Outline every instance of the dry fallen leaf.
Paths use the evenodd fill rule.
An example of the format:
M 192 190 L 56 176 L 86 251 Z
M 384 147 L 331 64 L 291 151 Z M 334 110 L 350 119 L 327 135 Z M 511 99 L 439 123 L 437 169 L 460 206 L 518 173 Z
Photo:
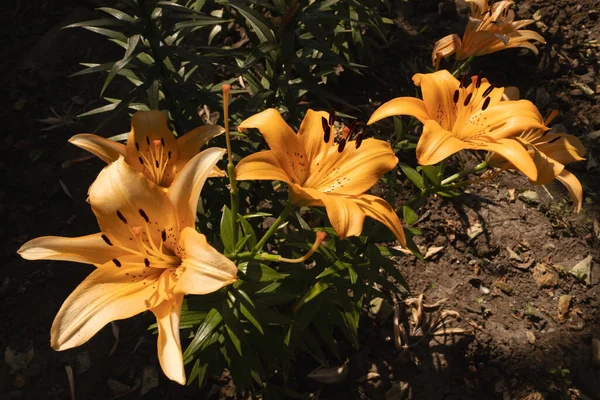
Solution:
M 427 259 L 435 255 L 443 250 L 445 246 L 433 246 L 428 248 L 424 258 Z
M 510 202 L 514 202 L 515 200 L 515 189 L 513 188 L 509 188 L 511 189 L 508 189 L 509 200 Z

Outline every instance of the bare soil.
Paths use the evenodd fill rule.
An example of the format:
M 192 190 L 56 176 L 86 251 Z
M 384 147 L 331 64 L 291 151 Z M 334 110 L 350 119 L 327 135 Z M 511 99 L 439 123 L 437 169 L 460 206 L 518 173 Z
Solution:
M 517 2 L 519 18 L 539 17 L 537 28 L 547 40 L 538 57 L 515 49 L 476 59 L 470 71 L 481 71 L 497 86 L 519 86 L 522 96 L 535 102 L 544 114 L 555 108 L 561 113 L 556 122 L 563 124 L 567 132 L 580 136 L 589 148 L 588 161 L 569 167 L 583 183 L 586 197 L 582 213 L 572 215 L 565 191 L 559 184 L 534 188 L 519 174 L 507 173 L 469 188 L 469 193 L 454 199 L 430 199 L 415 226 L 424 233 L 416 242 L 426 250 L 434 246 L 443 248 L 424 263 L 409 257 L 398 262 L 415 296 L 423 293 L 427 303 L 449 298 L 443 307 L 460 312 L 460 319 L 452 326 L 472 329 L 474 335 L 447 335 L 421 341 L 404 353 L 395 350 L 391 320 L 366 319 L 361 329 L 361 350 L 350 358 L 348 378 L 340 385 L 322 386 L 321 398 L 392 399 L 600 399 L 600 367 L 592 362 L 591 342 L 600 335 L 600 251 L 598 158 L 600 122 L 598 45 L 600 30 L 597 0 L 526 0 Z M 147 399 L 202 398 L 226 393 L 219 380 L 205 388 L 179 386 L 163 378 L 156 359 L 155 338 L 146 329 L 153 319 L 144 315 L 117 323 L 119 343 L 112 355 L 115 336 L 109 326 L 82 347 L 57 353 L 49 347 L 50 324 L 63 301 L 92 268 L 80 264 L 24 261 L 14 253 L 25 240 L 44 235 L 78 236 L 94 232 L 97 224 L 85 201 L 89 185 L 104 164 L 94 159 L 81 160 L 86 154 L 66 142 L 71 135 L 93 130 L 99 119 L 73 120 L 74 114 L 97 106 L 101 83 L 97 76 L 69 78 L 81 62 L 102 62 L 117 58 L 119 50 L 89 32 L 58 29 L 66 24 L 94 18 L 94 2 L 83 3 L 72 0 L 49 0 L 38 2 L 5 2 L 0 5 L 3 35 L 1 75 L 3 91 L 2 120 L 5 124 L 0 162 L 1 239 L 0 298 L 3 304 L 0 321 L 0 347 L 6 354 L 0 365 L 0 399 L 70 399 L 67 371 L 73 369 L 76 399 L 109 399 L 128 386 L 133 391 L 123 398 L 138 398 L 145 381 L 158 379 L 158 385 L 143 396 Z M 399 28 L 377 71 L 379 100 L 415 93 L 409 77 L 429 67 L 429 53 L 435 40 L 464 28 L 464 21 L 454 13 L 452 1 L 397 2 L 394 10 Z M 567 271 L 590 254 L 593 258 L 591 284 L 580 281 Z M 128 122 L 124 119 L 104 128 L 106 136 L 128 131 Z M 573 297 L 567 310 L 559 314 L 559 299 L 566 295 Z M 538 202 L 524 202 L 524 192 L 534 190 Z M 587 96 L 581 85 L 586 85 L 597 93 Z

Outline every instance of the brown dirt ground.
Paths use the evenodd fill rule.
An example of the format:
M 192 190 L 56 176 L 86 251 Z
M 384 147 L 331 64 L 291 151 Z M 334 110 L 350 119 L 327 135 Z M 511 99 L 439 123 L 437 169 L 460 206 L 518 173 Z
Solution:
M 431 199 L 415 226 L 424 232 L 416 241 L 423 246 L 444 246 L 443 250 L 424 263 L 406 257 L 398 263 L 414 294 L 424 293 L 428 302 L 449 298 L 444 307 L 460 312 L 461 318 L 454 326 L 474 328 L 474 336 L 450 335 L 420 342 L 401 356 L 389 339 L 393 335 L 391 319 L 383 322 L 365 321 L 362 328 L 362 350 L 350 358 L 350 375 L 342 384 L 326 387 L 320 397 L 385 399 L 390 390 L 401 386 L 409 399 L 600 399 L 600 368 L 591 364 L 591 340 L 600 331 L 599 298 L 600 266 L 599 233 L 593 229 L 600 213 L 598 170 L 593 163 L 600 147 L 596 131 L 600 130 L 599 94 L 585 95 L 575 81 L 598 91 L 598 42 L 600 33 L 596 0 L 518 0 L 519 17 L 531 17 L 537 10 L 541 16 L 538 28 L 547 40 L 538 57 L 515 49 L 484 57 L 475 61 L 471 71 L 482 71 L 496 85 L 518 85 L 523 96 L 536 102 L 544 114 L 555 107 L 562 113 L 557 122 L 584 139 L 591 150 L 587 161 L 569 168 L 584 184 L 586 200 L 581 214 L 571 215 L 562 187 L 550 185 L 551 198 L 543 188 L 532 188 L 521 175 L 507 173 L 492 181 L 475 184 L 468 194 L 452 200 Z M 154 337 L 145 330 L 152 318 L 141 316 L 118 323 L 120 341 L 115 353 L 109 355 L 115 339 L 107 327 L 87 343 L 76 349 L 58 353 L 49 348 L 49 328 L 59 306 L 77 284 L 91 271 L 90 267 L 67 263 L 22 261 L 14 252 L 26 240 L 46 234 L 72 236 L 92 233 L 97 225 L 85 201 L 87 188 L 102 165 L 97 159 L 64 165 L 85 155 L 65 141 L 73 134 L 91 130 L 98 120 L 72 121 L 73 114 L 95 106 L 101 84 L 96 77 L 68 79 L 81 61 L 100 62 L 116 57 L 114 47 L 83 31 L 59 31 L 59 26 L 93 17 L 91 1 L 83 4 L 72 0 L 46 0 L 34 5 L 28 2 L 2 3 L 0 17 L 4 32 L 2 75 L 4 91 L 2 113 L 5 128 L 0 169 L 2 180 L 0 213 L 3 267 L 0 271 L 0 295 L 3 305 L 0 321 L 0 348 L 22 355 L 33 349 L 33 357 L 26 366 L 12 372 L 7 362 L 0 362 L 0 399 L 70 399 L 66 368 L 74 368 L 76 399 L 105 399 L 113 397 L 118 383 L 133 387 L 143 376 L 158 372 Z M 395 4 L 398 26 L 389 61 L 381 63 L 381 99 L 414 92 L 409 79 L 413 72 L 426 70 L 433 41 L 449 33 L 460 32 L 465 23 L 452 12 L 451 2 L 425 0 Z M 159 385 L 143 397 L 147 399 L 204 398 L 209 389 L 181 388 L 163 378 L 158 370 Z M 585 285 L 566 272 L 589 254 L 593 257 L 592 285 Z M 552 280 L 549 287 L 539 288 L 533 272 L 537 263 L 546 264 Z M 561 295 L 573 295 L 571 307 L 563 318 L 558 317 L 558 302 Z M 106 135 L 127 131 L 127 121 L 121 120 L 103 130 Z M 540 202 L 531 205 L 521 200 L 522 192 L 534 189 Z M 55 111 L 66 124 L 48 125 L 38 120 L 53 117 Z M 470 241 L 466 229 L 480 223 L 483 232 Z M 519 254 L 525 266 L 510 258 L 507 247 Z M 376 372 L 380 379 L 360 380 L 368 372 Z M 125 398 L 140 398 L 139 389 Z M 514 201 L 508 192 L 515 189 Z

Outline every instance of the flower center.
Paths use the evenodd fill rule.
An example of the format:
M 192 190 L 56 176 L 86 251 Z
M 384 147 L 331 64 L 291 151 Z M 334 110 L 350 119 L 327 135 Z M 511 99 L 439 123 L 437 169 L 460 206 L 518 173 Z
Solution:
M 462 76 L 459 86 L 453 93 L 452 100 L 454 104 L 453 108 L 453 112 L 448 121 L 448 126 L 444 128 L 452 132 L 456 138 L 461 140 L 466 139 L 471 139 L 481 135 L 487 133 L 486 124 L 487 117 L 481 113 L 491 105 L 491 95 L 495 87 L 490 84 L 485 90 L 481 91 L 483 80 L 482 73 L 471 78 L 471 83 L 466 86 L 466 75 Z M 470 135 L 468 138 L 462 134 L 469 131 L 468 126 L 476 126 L 480 127 L 476 135 Z
M 147 135 L 145 139 L 146 145 L 146 149 L 142 150 L 138 142 L 135 143 L 136 149 L 139 155 L 138 159 L 141 165 L 143 165 L 145 173 L 147 171 L 150 177 L 155 183 L 159 185 L 161 184 L 169 163 L 172 157 L 172 153 L 170 150 L 165 152 L 165 144 L 164 139 L 150 141 L 149 137 Z
M 163 269 L 177 267 L 181 264 L 181 259 L 170 250 L 166 243 L 168 239 L 174 239 L 173 234 L 168 234 L 165 228 L 160 231 L 160 240 L 153 235 L 150 229 L 150 220 L 147 214 L 143 209 L 137 210 L 145 223 L 142 225 L 130 225 L 124 215 L 118 209 L 116 212 L 118 218 L 128 229 L 131 235 L 130 240 L 135 240 L 136 246 L 125 246 L 118 242 L 111 240 L 104 232 L 101 236 L 107 245 L 116 247 L 131 255 L 137 256 L 132 259 L 128 257 L 127 261 L 116 258 L 112 260 L 116 267 L 121 267 L 124 262 L 148 268 L 154 268 Z M 168 230 L 172 231 L 173 227 Z
M 351 141 L 356 132 L 358 121 L 354 120 L 348 127 L 344 127 L 342 130 L 341 136 L 338 142 L 338 152 L 341 153 L 344 151 L 347 142 Z M 324 139 L 325 143 L 330 143 L 333 129 L 334 131 L 335 117 L 335 111 L 332 109 L 329 115 L 329 119 L 322 117 L 321 121 L 324 134 Z M 356 134 L 355 144 L 357 149 L 361 146 L 363 138 L 363 134 L 362 131 Z

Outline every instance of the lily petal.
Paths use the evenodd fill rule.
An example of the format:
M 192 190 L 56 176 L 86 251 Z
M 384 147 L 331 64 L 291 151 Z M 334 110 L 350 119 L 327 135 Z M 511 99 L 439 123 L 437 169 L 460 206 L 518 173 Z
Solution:
M 163 371 L 168 378 L 182 385 L 186 384 L 186 378 L 180 341 L 180 333 L 179 329 L 181 309 L 184 295 L 181 295 L 170 301 L 164 301 L 152 310 L 157 319 L 158 333 L 157 345 L 159 362 Z
M 400 220 L 398 216 L 389 203 L 379 197 L 367 194 L 356 197 L 354 200 L 366 215 L 367 216 L 380 222 L 390 229 L 402 246 L 406 247 L 406 239 Z
M 99 233 L 96 234 L 74 238 L 50 236 L 41 237 L 28 241 L 17 251 L 24 259 L 31 260 L 57 260 L 77 262 L 89 264 L 100 265 L 105 263 L 124 254 L 124 251 L 110 245 L 102 238 L 103 234 Z
M 511 163 L 516 168 L 519 170 L 532 181 L 536 181 L 538 176 L 537 173 L 537 167 L 533 160 L 525 148 L 517 141 L 513 139 L 500 139 L 494 143 L 490 142 L 486 143 L 479 148 L 483 150 L 493 151 Z
M 293 182 L 303 183 L 307 173 L 307 156 L 300 140 L 296 134 L 283 119 L 277 110 L 271 108 L 252 116 L 245 120 L 239 125 L 238 130 L 242 131 L 251 128 L 257 128 L 262 134 L 270 148 L 278 158 L 280 164 L 282 168 Z
M 324 140 L 324 133 L 322 123 L 322 117 L 329 121 L 329 113 L 321 111 L 315 111 L 308 109 L 298 131 L 298 137 L 303 144 L 306 154 L 308 163 L 310 164 L 312 160 L 328 146 L 332 145 L 334 138 L 334 134 L 330 135 L 330 140 L 328 144 Z
M 455 104 L 453 100 L 453 95 L 459 87 L 460 83 L 455 77 L 446 70 L 442 70 L 433 73 L 423 74 L 415 74 L 412 79 L 415 85 L 421 87 L 423 99 L 429 118 L 437 121 L 445 130 L 452 131 L 452 127 L 454 120 L 455 108 Z
M 325 206 L 330 222 L 332 226 L 341 239 L 351 236 L 359 236 L 362 231 L 364 222 L 365 214 L 354 200 L 354 198 L 335 195 L 331 195 L 309 188 L 302 188 L 295 184 L 295 195 L 298 200 L 304 200 L 303 204 L 318 205 L 319 201 Z
M 178 232 L 179 228 L 176 211 L 173 205 L 162 189 L 126 163 L 125 159 L 121 158 L 101 171 L 96 180 L 90 187 L 88 200 L 96 216 L 102 232 L 106 234 L 111 241 L 118 241 L 121 245 L 130 247 L 137 246 L 132 228 L 139 227 L 157 244 L 161 242 L 162 231 L 168 232 L 166 243 L 173 250 L 176 246 L 176 238 L 170 232 Z
M 402 115 L 410 115 L 416 118 L 423 123 L 431 118 L 428 113 L 427 109 L 423 100 L 411 97 L 399 97 L 389 101 L 380 106 L 371 116 L 367 124 L 369 125 L 387 117 Z
M 278 159 L 272 150 L 262 151 L 250 155 L 241 160 L 236 166 L 236 180 L 277 180 L 289 183 L 291 180 L 281 166 Z
M 566 170 L 564 170 L 556 177 L 568 190 L 571 198 L 574 204 L 574 210 L 577 214 L 579 212 L 582 206 L 583 194 L 583 189 L 581 184 L 579 180 L 573 174 Z
M 457 139 L 449 132 L 443 129 L 436 121 L 429 120 L 424 123 L 423 132 L 417 144 L 416 153 L 419 164 L 424 165 L 433 165 L 460 151 L 471 147 L 466 143 Z
M 212 172 L 216 164 L 227 150 L 219 148 L 208 148 L 191 159 L 186 165 L 178 174 L 168 190 L 167 195 L 177 211 L 179 217 L 180 229 L 190 226 L 194 226 L 199 197 L 203 186 L 210 173 Z
M 71 294 L 63 304 L 54 320 L 51 330 L 51 345 L 56 350 L 64 350 L 78 346 L 84 343 L 88 340 L 107 324 L 112 321 L 129 318 L 148 309 L 147 301 L 155 292 L 153 286 L 163 270 L 138 266 L 132 266 L 123 262 L 122 268 L 118 268 L 110 261 L 105 265 L 93 271 Z
M 584 155 L 586 154 L 586 150 L 581 141 L 575 136 L 568 134 L 556 134 L 548 133 L 538 140 L 532 142 L 532 144 L 549 157 L 556 160 L 562 164 L 566 164 L 584 160 Z
M 108 164 L 118 160 L 119 156 L 126 156 L 126 146 L 120 143 L 92 134 L 79 134 L 69 138 L 69 143 L 73 144 L 97 156 Z
M 155 182 L 156 184 L 168 187 L 174 178 L 175 166 L 179 158 L 179 151 L 175 136 L 168 128 L 166 116 L 160 111 L 138 111 L 132 116 L 131 125 L 132 128 L 127 141 L 127 154 L 125 158 L 127 163 L 137 170 L 146 174 L 148 178 Z
M 204 145 L 211 139 L 224 133 L 225 131 L 223 127 L 216 125 L 206 125 L 195 128 L 182 136 L 176 139 L 177 146 L 179 149 L 179 159 L 183 161 L 188 161 L 199 153 Z
M 534 161 L 537 168 L 537 180 L 534 182 L 537 184 L 544 185 L 549 183 L 557 177 L 564 169 L 564 165 L 553 159 L 543 152 L 539 151 L 536 147 L 533 147 Z
M 328 154 L 323 153 L 323 157 L 317 157 L 311 166 L 310 175 L 304 185 L 326 193 L 345 195 L 359 195 L 365 192 L 378 182 L 379 178 L 397 165 L 398 161 L 388 142 L 370 138 L 363 141 L 360 147 L 356 148 L 355 140 L 348 142 L 343 152 L 339 153 L 336 149 L 332 149 Z
M 500 101 L 496 104 L 489 107 L 485 110 L 472 115 L 464 124 L 457 124 L 456 129 L 461 129 L 456 132 L 458 138 L 465 140 L 476 139 L 482 136 L 491 138 L 496 140 L 517 135 L 529 129 L 538 129 L 547 130 L 543 122 L 543 119 L 535 105 L 527 100 L 520 100 L 518 101 Z
M 178 158 L 178 148 L 175 137 L 168 127 L 166 117 L 163 112 L 156 110 L 151 111 L 138 111 L 133 114 L 131 121 L 131 131 L 127 141 L 127 149 L 128 155 L 127 161 L 130 165 L 134 166 L 139 164 L 138 159 L 138 148 L 142 149 L 148 146 L 152 146 L 152 142 L 163 140 L 165 144 L 164 147 L 172 152 L 172 158 Z
M 432 59 L 432 66 L 433 64 L 436 71 L 439 69 L 439 65 L 442 59 L 450 56 L 456 52 L 461 46 L 461 40 L 459 36 L 455 34 L 451 34 L 444 37 L 438 40 L 435 44 L 431 55 Z
M 207 243 L 205 236 L 199 233 L 193 228 L 187 227 L 181 232 L 180 243 L 186 253 L 182 255 L 182 272 L 174 287 L 173 292 L 177 294 L 205 294 L 213 292 L 236 281 L 237 279 L 237 268 L 234 263 Z

